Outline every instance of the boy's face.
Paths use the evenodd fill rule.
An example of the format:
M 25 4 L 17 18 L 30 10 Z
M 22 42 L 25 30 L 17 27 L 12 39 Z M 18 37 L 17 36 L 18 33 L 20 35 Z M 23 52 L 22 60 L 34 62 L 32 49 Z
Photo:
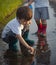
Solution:
M 23 19 L 19 21 L 21 22 L 20 23 L 25 26 L 28 25 L 32 24 L 31 23 L 31 20 L 27 21 Z

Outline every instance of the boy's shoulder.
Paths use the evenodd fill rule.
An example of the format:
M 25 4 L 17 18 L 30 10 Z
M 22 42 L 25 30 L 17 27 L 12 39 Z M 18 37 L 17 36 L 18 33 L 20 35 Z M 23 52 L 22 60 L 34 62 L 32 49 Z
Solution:
M 16 18 L 13 19 L 7 23 L 8 24 L 4 27 L 8 28 L 13 29 L 21 27 L 20 26 L 20 25 Z
M 14 24 L 18 24 L 17 19 L 15 18 L 11 20 L 10 20 L 7 25 Z
M 9 23 L 12 22 L 16 21 L 16 18 L 15 18 L 11 20 L 10 19 Z

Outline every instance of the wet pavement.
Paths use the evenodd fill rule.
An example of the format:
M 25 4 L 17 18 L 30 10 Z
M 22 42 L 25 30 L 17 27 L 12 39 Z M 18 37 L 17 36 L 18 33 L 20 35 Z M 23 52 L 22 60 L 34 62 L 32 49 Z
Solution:
M 50 4 L 51 6 L 49 8 L 50 19 L 48 20 L 47 21 L 47 43 L 49 47 L 50 52 L 51 51 L 50 55 L 49 59 L 50 57 L 49 61 L 50 59 L 50 64 L 48 65 L 55 65 L 56 63 L 56 15 L 55 17 L 56 11 L 56 6 L 55 8 L 56 5 L 56 4 L 55 4 L 52 2 Z M 39 39 L 34 35 L 30 35 L 33 33 L 37 31 L 37 27 L 34 21 L 33 20 L 32 26 L 30 26 L 31 29 L 30 30 L 31 34 L 30 32 L 29 38 L 34 39 L 37 43 L 37 39 Z M 42 59 L 44 62 L 45 60 L 44 61 L 41 57 L 40 61 Z M 41 63 L 43 61 L 39 62 Z M 45 59 L 47 59 L 46 57 Z M 47 54 L 48 56 L 48 53 Z M 42 64 L 40 64 L 40 65 L 41 65 Z
M 47 20 L 47 43 L 44 48 L 44 50 L 45 52 L 42 51 L 38 45 L 37 46 L 36 51 L 37 51 L 35 55 L 33 56 L 27 56 L 29 57 L 20 55 L 16 54 L 18 53 L 13 52 L 8 49 L 8 45 L 5 43 L 0 39 L 0 65 L 55 65 L 56 63 L 56 3 L 55 5 L 52 1 L 50 4 L 49 10 L 50 18 L 51 19 Z M 32 23 L 30 27 L 29 39 L 33 39 L 35 41 L 35 45 L 37 44 L 38 38 L 36 35 L 31 35 L 37 31 L 37 27 L 35 22 L 33 18 L 32 20 Z M 35 48 L 35 46 L 33 47 Z

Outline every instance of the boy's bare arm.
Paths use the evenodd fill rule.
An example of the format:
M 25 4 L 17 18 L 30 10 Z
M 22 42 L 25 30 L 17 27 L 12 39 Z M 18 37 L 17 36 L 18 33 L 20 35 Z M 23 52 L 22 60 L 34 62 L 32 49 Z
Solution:
M 22 36 L 20 35 L 16 35 L 16 36 L 23 45 L 27 48 L 33 53 L 34 51 L 34 49 L 26 43 Z
M 30 1 L 23 6 L 28 6 L 32 4 L 34 0 L 28 0 Z
M 35 1 L 33 0 L 29 0 L 28 5 L 29 5 L 33 4 L 31 3 Z
M 16 35 L 16 36 L 19 40 L 25 47 L 29 48 L 29 46 L 22 37 L 21 35 Z

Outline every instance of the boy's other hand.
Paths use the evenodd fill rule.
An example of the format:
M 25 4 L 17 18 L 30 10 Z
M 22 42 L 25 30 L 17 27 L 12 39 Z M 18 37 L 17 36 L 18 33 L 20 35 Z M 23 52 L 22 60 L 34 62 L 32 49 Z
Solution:
M 27 3 L 25 3 L 24 6 L 29 6 L 29 4 Z

